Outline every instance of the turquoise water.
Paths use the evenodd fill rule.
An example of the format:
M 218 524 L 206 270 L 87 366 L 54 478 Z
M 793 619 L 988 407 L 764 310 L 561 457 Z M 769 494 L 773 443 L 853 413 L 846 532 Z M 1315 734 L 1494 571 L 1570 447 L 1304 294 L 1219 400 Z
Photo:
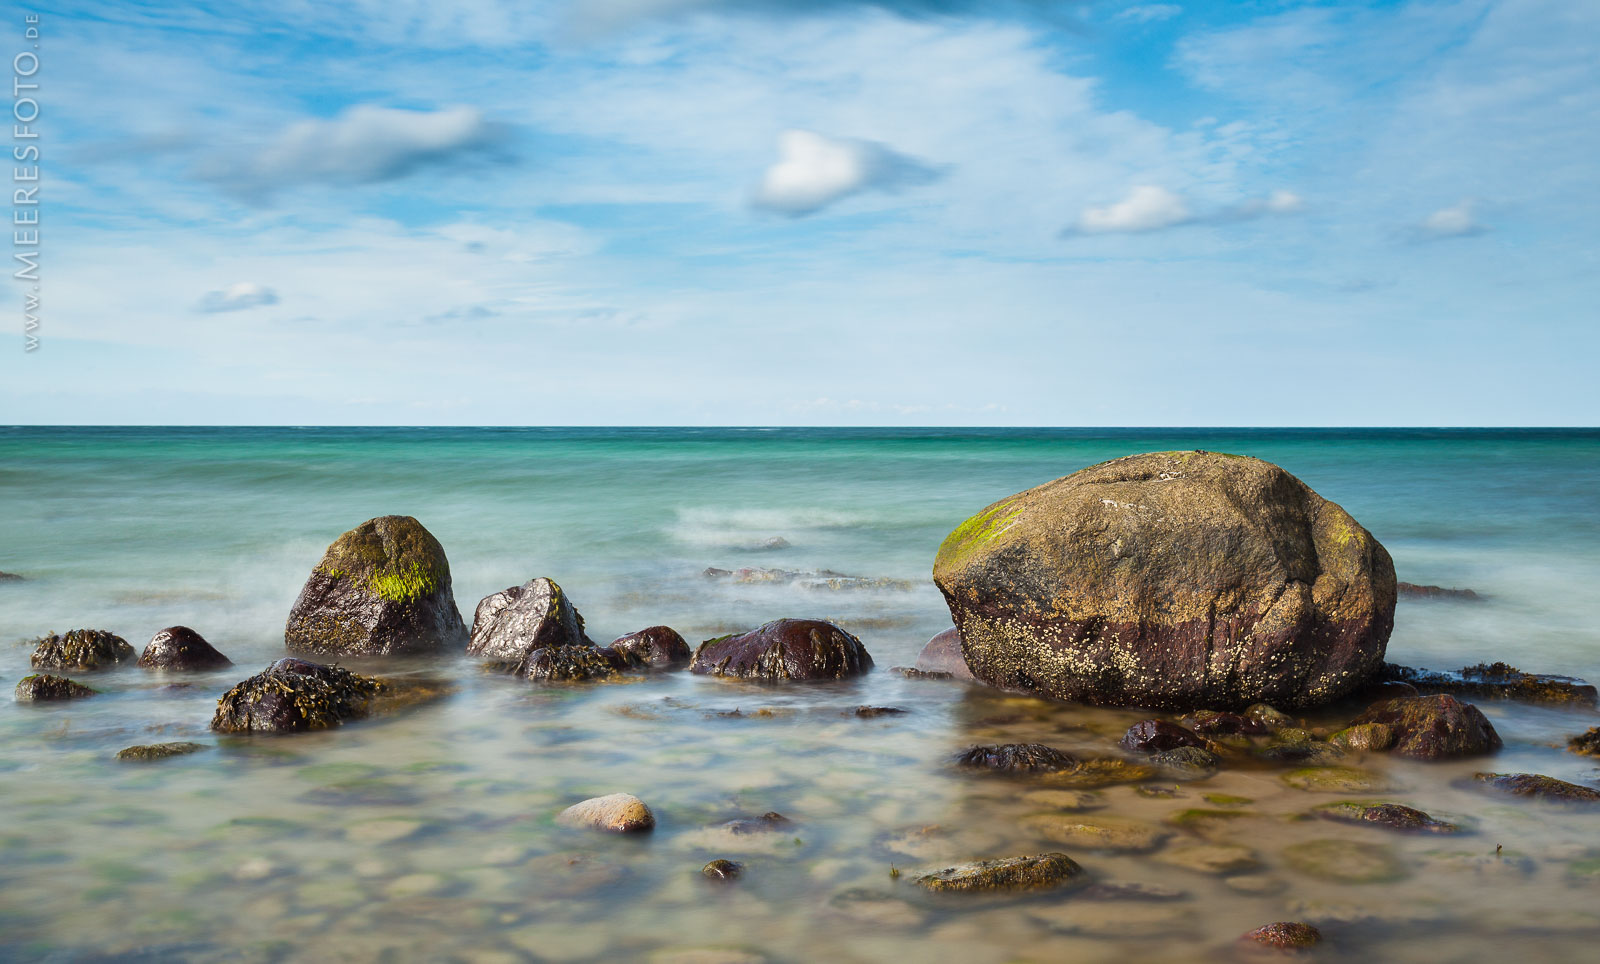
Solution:
M 1080 857 L 1092 871 L 1187 889 L 1175 905 L 1102 905 L 1090 922 L 1047 903 L 931 907 L 896 896 L 885 866 L 919 859 L 881 844 L 882 835 L 933 824 L 950 829 L 942 859 L 1044 850 L 1009 827 L 1015 796 L 948 770 L 943 761 L 970 742 L 1028 737 L 1093 747 L 1138 716 L 1069 708 L 891 675 L 949 620 L 928 576 L 938 541 L 964 518 L 998 498 L 1114 456 L 1175 447 L 1229 451 L 1273 460 L 1349 511 L 1390 549 L 1402 581 L 1475 589 L 1484 601 L 1402 600 L 1389 658 L 1437 669 L 1502 658 L 1525 669 L 1600 678 L 1600 432 L 1555 430 L 151 429 L 0 428 L 1 568 L 27 580 L 0 584 L 0 675 L 12 682 L 28 672 L 29 640 L 51 630 L 111 629 L 139 648 L 165 625 L 193 626 L 239 665 L 180 688 L 135 668 L 83 676 L 106 696 L 55 708 L 0 703 L 0 809 L 12 816 L 0 841 L 0 957 L 145 953 L 183 959 L 368 956 L 387 947 L 398 959 L 628 959 L 714 947 L 759 959 L 884 959 L 913 944 L 927 960 L 1120 959 L 1143 953 L 1202 958 L 1248 927 L 1320 906 L 1412 902 L 1442 882 L 1483 894 L 1370 933 L 1346 924 L 1345 945 L 1423 960 L 1446 932 L 1466 935 L 1452 960 L 1491 956 L 1517 927 L 1534 927 L 1556 958 L 1600 934 L 1593 889 L 1573 892 L 1567 865 L 1600 841 L 1584 817 L 1545 815 L 1451 790 L 1447 781 L 1474 768 L 1383 763 L 1424 803 L 1482 821 L 1474 853 L 1502 827 L 1527 854 L 1526 903 L 1494 901 L 1488 871 L 1420 871 L 1406 883 L 1358 887 L 1301 878 L 1263 852 L 1280 891 L 1245 895 L 1129 855 Z M 281 653 L 283 620 L 309 570 L 332 538 L 370 516 L 413 514 L 446 546 L 463 615 L 485 594 L 542 574 L 561 582 L 599 640 L 661 622 L 694 641 L 785 615 L 830 618 L 860 634 L 881 670 L 857 682 L 777 693 L 680 675 L 621 685 L 545 691 L 481 673 L 463 658 L 424 667 L 460 680 L 454 698 L 397 718 L 299 738 L 219 744 L 205 753 L 141 769 L 109 759 L 124 745 L 174 738 L 219 743 L 204 729 L 216 696 Z M 1594 765 L 1559 748 L 1567 736 L 1595 724 L 1586 714 L 1485 705 L 1509 745 L 1495 764 L 1592 783 Z M 657 808 L 663 826 L 647 843 L 568 837 L 547 818 L 577 797 L 614 790 L 635 792 Z M 716 822 L 773 808 L 796 818 L 798 845 L 761 841 L 745 883 L 710 894 L 694 871 L 737 841 L 718 836 Z M 845 591 L 705 579 L 711 567 L 754 566 L 908 580 L 911 586 Z M 1221 775 L 1213 784 L 1245 783 L 1269 824 L 1245 836 L 1271 842 L 1304 801 L 1267 774 Z M 1159 820 L 1176 805 L 1108 788 L 1105 811 Z M 858 703 L 903 705 L 907 716 L 862 722 L 839 714 Z M 1379 840 L 1424 863 L 1437 841 Z M 738 705 L 779 711 L 760 722 L 715 716 Z

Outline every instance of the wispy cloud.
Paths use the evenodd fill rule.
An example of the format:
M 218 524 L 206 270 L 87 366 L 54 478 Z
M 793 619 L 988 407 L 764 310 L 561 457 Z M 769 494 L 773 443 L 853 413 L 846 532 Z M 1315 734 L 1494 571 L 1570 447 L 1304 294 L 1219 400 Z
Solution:
M 755 207 L 791 217 L 809 215 L 848 196 L 866 191 L 891 191 L 937 179 L 939 170 L 873 141 L 831 138 L 812 131 L 788 130 L 779 137 L 779 160 L 768 168 L 751 201 Z
M 1415 240 L 1426 241 L 1472 236 L 1484 233 L 1487 229 L 1476 217 L 1477 202 L 1473 199 L 1464 199 L 1455 204 L 1435 211 L 1409 229 L 1407 233 Z
M 1092 206 L 1084 209 L 1076 223 L 1063 231 L 1063 236 L 1120 233 L 1144 233 L 1190 224 L 1218 224 L 1298 213 L 1304 209 L 1304 198 L 1293 192 L 1279 189 L 1263 197 L 1249 198 L 1234 204 L 1208 211 L 1196 212 L 1183 197 L 1163 187 L 1155 185 L 1141 185 L 1133 188 L 1123 200 L 1105 206 Z
M 1142 23 L 1149 23 L 1167 20 L 1177 16 L 1183 12 L 1183 8 L 1175 4 L 1140 4 L 1127 7 L 1118 13 L 1114 19 Z
M 969 17 L 1003 18 L 1033 16 L 1060 21 L 1065 8 L 1083 5 L 1083 0 L 572 0 L 567 11 L 568 26 L 581 34 L 593 35 L 606 33 L 643 21 L 701 14 L 729 14 L 753 16 L 798 17 L 834 15 L 855 10 L 875 10 L 913 19 Z
M 212 290 L 203 295 L 196 305 L 195 310 L 204 313 L 215 313 L 241 310 L 278 303 L 278 296 L 272 288 L 251 282 L 239 282 L 220 289 Z
M 293 123 L 265 141 L 230 154 L 214 156 L 201 164 L 195 173 L 239 198 L 259 204 L 284 188 L 312 184 L 344 186 L 376 183 L 398 179 L 428 168 L 474 160 L 504 160 L 507 156 L 508 129 L 489 120 L 476 108 L 461 106 L 427 112 L 357 105 L 330 119 L 310 119 Z

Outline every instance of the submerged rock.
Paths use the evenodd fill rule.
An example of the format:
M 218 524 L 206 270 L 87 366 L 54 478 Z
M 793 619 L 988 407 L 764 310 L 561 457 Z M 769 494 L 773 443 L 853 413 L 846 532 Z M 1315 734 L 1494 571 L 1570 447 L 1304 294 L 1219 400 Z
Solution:
M 1023 827 L 1044 840 L 1077 848 L 1115 852 L 1146 852 L 1159 846 L 1170 836 L 1170 832 L 1142 821 L 1108 816 L 1084 816 L 1061 813 L 1047 813 L 1024 817 L 1021 822 Z
M 1067 753 L 1041 744 L 1002 744 L 996 745 L 973 746 L 956 757 L 957 764 L 964 767 L 1007 772 L 1042 772 L 1070 770 L 1078 766 L 1078 761 Z
M 687 663 L 692 659 L 693 653 L 684 638 L 668 626 L 653 626 L 618 638 L 607 647 L 614 652 L 636 659 L 646 665 L 658 667 L 676 667 Z
M 586 636 L 583 617 L 559 585 L 547 577 L 537 577 L 519 586 L 513 586 L 487 596 L 476 607 L 467 654 L 510 665 L 521 665 L 535 650 L 558 647 L 594 647 L 594 643 Z
M 292 608 L 285 629 L 285 642 L 289 652 L 311 656 L 377 656 L 459 650 L 467 644 L 467 631 L 454 600 L 449 566 L 441 544 L 414 518 L 407 516 L 382 516 L 367 521 L 339 536 L 324 552 Z
M 135 658 L 135 650 L 122 638 L 105 630 L 77 629 L 62 635 L 51 634 L 39 639 L 31 658 L 33 668 L 56 669 L 97 670 Z
M 1370 707 L 1352 722 L 1352 726 L 1368 723 L 1382 723 L 1394 733 L 1393 754 L 1422 760 L 1432 760 L 1488 754 L 1500 749 L 1502 742 L 1493 726 L 1476 707 L 1459 701 L 1446 693 L 1431 696 L 1395 698 Z
M 14 699 L 19 702 L 36 701 L 57 701 L 86 698 L 97 695 L 99 691 L 66 678 L 47 674 L 35 674 L 24 677 L 17 685 L 14 692 Z
M 753 679 L 771 682 L 829 680 L 861 675 L 872 668 L 873 661 L 859 638 L 826 621 L 803 619 L 778 619 L 744 634 L 720 637 L 703 642 L 694 655 L 689 671 L 698 674 Z
M 1199 779 L 1212 775 L 1221 767 L 1221 758 L 1208 749 L 1196 746 L 1183 746 L 1153 754 L 1150 758 L 1150 763 L 1180 778 L 1187 779 Z
M 1084 873 L 1081 867 L 1065 854 L 1049 853 L 1036 855 L 977 861 L 944 869 L 917 877 L 915 882 L 932 892 L 966 892 L 1025 891 L 1055 888 L 1072 881 L 1083 881 Z
M 18 582 L 25 581 L 23 576 L 13 573 L 0 571 L 0 583 L 9 582 Z
M 1121 747 L 1132 752 L 1154 753 L 1184 747 L 1206 747 L 1206 741 L 1196 734 L 1178 725 L 1161 720 L 1149 719 L 1135 724 L 1127 730 L 1119 742 Z
M 160 631 L 154 636 L 138 659 L 138 665 L 145 668 L 181 670 L 203 670 L 233 665 L 231 660 L 211 646 L 199 633 L 185 626 L 173 626 Z
M 1594 727 L 1584 733 L 1569 739 L 1567 748 L 1573 752 L 1585 755 L 1600 756 L 1600 727 Z
M 557 822 L 567 826 L 580 827 L 616 833 L 640 833 L 652 830 L 656 823 L 654 814 L 644 802 L 635 796 L 625 793 L 615 793 L 582 801 L 563 810 L 557 817 Z
M 531 680 L 554 682 L 581 682 L 608 679 L 620 675 L 621 661 L 614 653 L 589 646 L 569 645 L 541 648 L 530 652 L 523 663 L 515 670 L 517 674 Z
M 1118 758 L 1107 758 L 1084 759 L 1070 769 L 1043 772 L 1040 777 L 1053 785 L 1086 789 L 1151 780 L 1161 774 L 1155 767 Z
M 1320 931 L 1312 925 L 1295 921 L 1268 923 L 1239 937 L 1241 941 L 1251 942 L 1282 950 L 1297 950 L 1311 947 L 1321 942 L 1322 938 Z
M 891 672 L 895 672 L 908 679 L 935 680 L 952 680 L 956 678 L 951 672 L 924 670 L 913 667 L 896 666 L 891 668 Z
M 1458 671 L 1433 671 L 1389 664 L 1383 666 L 1380 676 L 1383 680 L 1409 684 L 1422 693 L 1442 693 L 1486 699 L 1506 699 L 1532 703 L 1565 704 L 1594 707 L 1597 703 L 1597 687 L 1573 677 L 1527 673 L 1500 661 L 1465 667 Z
M 1472 589 L 1447 588 L 1433 585 L 1422 585 L 1405 582 L 1396 582 L 1397 595 L 1411 597 L 1434 598 L 1449 598 L 1476 601 L 1481 601 L 1482 597 Z
M 855 716 L 861 718 L 876 718 L 884 716 L 903 715 L 908 712 L 904 709 L 896 707 L 863 705 L 856 707 L 851 713 Z
M 1282 780 L 1291 787 L 1314 792 L 1364 793 L 1385 792 L 1388 788 L 1388 781 L 1380 775 L 1351 767 L 1310 767 L 1294 770 L 1283 775 Z
M 717 881 L 731 881 L 741 876 L 743 872 L 743 865 L 738 862 L 726 859 L 716 859 L 707 863 L 701 870 L 702 877 Z
M 341 668 L 290 657 L 277 660 L 264 671 L 239 683 L 220 699 L 210 727 L 217 732 L 240 732 L 281 733 L 325 729 L 368 716 L 379 709 L 390 709 L 435 698 L 444 694 L 445 687 L 426 682 L 362 676 Z
M 207 748 L 204 744 L 192 742 L 170 742 L 155 744 L 130 746 L 118 752 L 116 758 L 120 760 L 129 761 L 149 762 L 198 752 Z
M 1593 804 L 1600 803 L 1600 791 L 1543 775 L 1523 773 L 1514 774 L 1478 773 L 1474 777 L 1480 784 L 1509 795 L 1552 802 Z
M 1171 866 L 1209 875 L 1224 876 L 1258 870 L 1262 865 L 1256 854 L 1247 847 L 1230 844 L 1208 843 L 1195 843 L 1181 846 L 1175 846 L 1156 853 L 1152 859 Z
M 952 531 L 939 550 L 933 573 L 963 639 L 966 660 L 977 679 L 1084 704 L 1236 708 L 1260 700 L 1296 707 L 1324 704 L 1364 685 L 1379 668 L 1393 621 L 1395 580 L 1392 562 L 1384 548 L 1348 514 L 1275 465 L 1257 459 L 1202 452 L 1166 452 L 1131 456 L 1106 462 L 997 502 Z
M 1334 745 L 1351 750 L 1381 752 L 1389 750 L 1394 746 L 1396 739 L 1393 729 L 1385 723 L 1365 723 L 1347 727 L 1331 735 L 1328 742 Z
M 969 681 L 976 680 L 966 663 L 959 634 L 956 628 L 952 627 L 933 636 L 925 645 L 915 660 L 915 668 L 921 671 L 947 673 L 953 678 Z
M 1260 735 L 1268 732 L 1268 728 L 1259 721 L 1243 715 L 1212 710 L 1199 710 L 1184 716 L 1180 722 L 1194 733 L 1209 736 Z
M 1392 851 L 1377 845 L 1343 840 L 1323 839 L 1291 845 L 1283 851 L 1284 860 L 1292 868 L 1315 878 L 1350 884 L 1378 883 L 1402 879 L 1408 875 L 1407 868 Z
M 1366 803 L 1355 801 L 1343 801 L 1314 808 L 1313 813 L 1322 818 L 1348 823 L 1369 824 L 1399 831 L 1444 834 L 1453 834 L 1462 831 L 1458 825 L 1436 819 L 1423 811 L 1393 803 Z

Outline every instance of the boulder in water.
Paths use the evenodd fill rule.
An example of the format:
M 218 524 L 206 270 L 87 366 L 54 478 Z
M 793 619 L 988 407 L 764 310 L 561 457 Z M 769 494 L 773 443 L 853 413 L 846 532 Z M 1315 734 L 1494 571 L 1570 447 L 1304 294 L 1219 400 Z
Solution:
M 520 666 L 534 650 L 552 647 L 575 646 L 593 647 L 594 643 L 585 635 L 584 620 L 570 599 L 558 584 L 546 577 L 537 577 L 519 586 L 508 587 L 481 600 L 476 609 L 467 652 L 498 663 Z
M 447 688 L 426 682 L 362 676 L 342 668 L 290 657 L 277 660 L 265 670 L 237 684 L 220 699 L 210 726 L 215 731 L 233 733 L 282 733 L 324 729 L 369 716 L 380 709 L 392 709 L 442 696 Z
M 566 826 L 581 827 L 616 833 L 640 833 L 652 830 L 656 822 L 654 815 L 648 806 L 637 797 L 627 793 L 615 793 L 585 800 L 564 809 L 557 817 L 557 822 Z
M 873 668 L 873 660 L 859 639 L 829 622 L 806 619 L 778 619 L 746 633 L 715 638 L 702 643 L 689 666 L 692 673 L 760 680 L 770 682 L 831 680 L 860 675 Z
M 19 702 L 40 701 L 58 701 L 85 698 L 96 695 L 98 691 L 63 677 L 45 674 L 35 674 L 24 677 L 17 685 L 14 692 L 14 699 Z
M 1446 694 L 1437 694 L 1432 696 L 1402 697 L 1375 704 L 1352 721 L 1352 726 L 1374 723 L 1386 725 L 1393 735 L 1394 742 L 1391 753 L 1416 759 L 1433 760 L 1489 754 L 1501 748 L 1502 741 L 1492 725 L 1477 708 Z
M 1025 891 L 1055 888 L 1071 882 L 1086 883 L 1087 879 L 1083 869 L 1067 855 L 1060 853 L 1043 854 L 972 862 L 922 875 L 915 882 L 933 892 L 988 892 Z
M 933 573 L 959 631 L 967 665 L 984 682 L 1072 701 L 1108 705 L 1232 709 L 1261 700 L 1292 708 L 1326 703 L 1366 685 L 1381 665 L 1393 619 L 1396 585 L 1392 560 L 1382 545 L 1343 510 L 1276 465 L 1251 458 L 1195 451 L 1154 453 L 1115 459 L 1001 500 L 959 526 L 940 546 Z
M 185 626 L 173 626 L 162 630 L 153 637 L 139 658 L 138 665 L 145 668 L 180 670 L 203 670 L 233 665 L 231 660 L 211 646 L 199 633 Z
M 77 629 L 61 635 L 53 634 L 40 638 L 31 657 L 32 667 L 43 669 L 95 670 L 109 667 L 134 658 L 135 650 L 121 637 L 106 631 L 89 629 Z
M 298 596 L 286 624 L 285 641 L 289 651 L 300 655 L 345 657 L 396 655 L 460 650 L 467 642 L 467 631 L 454 601 L 449 565 L 440 543 L 414 517 L 384 516 L 369 520 L 340 536 L 328 548 Z
M 655 667 L 678 667 L 692 660 L 693 652 L 680 634 L 666 626 L 653 626 L 618 638 L 611 643 L 607 648 L 615 652 L 635 657 L 643 664 Z

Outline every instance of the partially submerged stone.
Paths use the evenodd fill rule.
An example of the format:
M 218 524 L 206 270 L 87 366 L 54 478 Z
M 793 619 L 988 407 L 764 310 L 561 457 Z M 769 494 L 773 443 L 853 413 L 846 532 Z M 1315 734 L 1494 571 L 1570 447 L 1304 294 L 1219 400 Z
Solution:
M 485 597 L 476 607 L 467 653 L 498 663 L 520 666 L 535 650 L 558 647 L 594 647 L 593 642 L 586 636 L 583 617 L 562 588 L 548 577 L 537 577 L 519 586 L 512 586 Z
M 1135 724 L 1127 730 L 1119 742 L 1120 747 L 1131 752 L 1153 753 L 1183 747 L 1206 747 L 1205 739 L 1181 726 L 1160 719 L 1149 719 Z
M 96 670 L 134 659 L 136 651 L 121 637 L 106 631 L 90 629 L 76 629 L 60 635 L 53 633 L 39 639 L 31 658 L 31 666 L 41 669 Z
M 1211 710 L 1198 710 L 1184 716 L 1180 722 L 1187 728 L 1197 734 L 1211 736 L 1258 735 L 1268 732 L 1267 727 L 1259 721 L 1241 714 Z
M 1573 677 L 1527 673 L 1502 661 L 1465 667 L 1458 671 L 1433 671 L 1385 663 L 1379 679 L 1407 683 L 1423 693 L 1443 693 L 1485 699 L 1503 699 L 1560 705 L 1597 706 L 1597 687 Z
M 150 669 L 185 670 L 205 670 L 233 665 L 231 660 L 217 650 L 197 632 L 185 626 L 172 626 L 157 632 L 138 659 L 138 666 Z
M 589 646 L 572 645 L 541 648 L 529 653 L 524 661 L 516 670 L 517 674 L 529 680 L 552 682 L 582 682 L 609 679 L 620 675 L 620 660 L 608 652 Z
M 1569 739 L 1568 744 L 1568 749 L 1576 753 L 1593 756 L 1600 756 L 1600 727 L 1594 727 L 1584 733 Z
M 14 699 L 19 702 L 39 701 L 59 701 L 85 698 L 96 695 L 99 691 L 63 677 L 45 674 L 32 674 L 19 681 L 14 692 Z
M 18 582 L 25 581 L 23 575 L 7 572 L 0 572 L 0 583 L 9 582 Z
M 670 627 L 657 625 L 617 638 L 607 648 L 615 652 L 638 660 L 647 666 L 671 668 L 688 663 L 693 657 L 692 651 L 682 636 Z
M 1078 761 L 1068 753 L 1040 744 L 1001 744 L 993 745 L 973 746 L 956 757 L 957 764 L 964 767 L 1005 772 L 1044 772 L 1070 770 L 1078 765 Z
M 1415 759 L 1435 760 L 1489 754 L 1499 749 L 1503 743 L 1492 725 L 1476 707 L 1459 701 L 1447 694 L 1437 694 L 1430 696 L 1396 698 L 1373 705 L 1352 721 L 1352 725 L 1380 723 L 1389 727 L 1396 738 L 1391 753 Z
M 952 627 L 933 636 L 925 645 L 915 660 L 915 668 L 922 671 L 950 673 L 951 677 L 965 681 L 974 681 L 975 677 L 966 663 L 959 634 L 956 628 Z
M 1393 748 L 1396 738 L 1393 729 L 1385 723 L 1365 723 L 1343 728 L 1330 736 L 1328 742 L 1339 747 L 1357 751 L 1383 752 Z
M 1378 845 L 1344 840 L 1320 839 L 1291 845 L 1282 852 L 1285 862 L 1295 870 L 1315 878 L 1349 884 L 1379 883 L 1402 879 L 1408 875 L 1407 867 L 1392 851 Z
M 415 519 L 408 516 L 381 516 L 367 521 L 338 537 L 328 548 L 303 587 L 289 615 L 285 630 L 285 644 L 291 653 L 309 656 L 373 656 L 458 651 L 467 644 L 467 631 L 454 601 L 449 565 L 441 544 Z
M 861 675 L 873 668 L 873 660 L 858 638 L 827 621 L 804 619 L 778 619 L 746 633 L 715 638 L 701 644 L 691 662 L 690 671 L 698 674 L 759 680 L 769 682 L 832 680 Z
M 1388 788 L 1388 781 L 1380 775 L 1369 771 L 1346 767 L 1306 767 L 1282 774 L 1282 781 L 1294 788 L 1313 792 L 1372 793 L 1385 792 Z
M 1230 844 L 1208 843 L 1194 843 L 1180 846 L 1172 846 L 1155 854 L 1151 859 L 1175 867 L 1209 875 L 1224 876 L 1258 870 L 1262 865 L 1257 855 L 1247 847 Z
M 445 687 L 426 682 L 362 676 L 341 668 L 290 657 L 277 660 L 264 671 L 239 683 L 221 698 L 210 726 L 218 732 L 242 733 L 246 732 L 281 733 L 324 729 L 369 716 L 378 709 L 390 709 L 435 698 L 446 692 Z
M 654 814 L 642 800 L 628 793 L 615 793 L 585 800 L 566 808 L 557 817 L 557 822 L 566 826 L 579 827 L 616 833 L 640 833 L 652 830 L 656 822 Z
M 1198 780 L 1214 774 L 1221 766 L 1222 760 L 1217 754 L 1206 748 L 1195 746 L 1183 746 L 1153 754 L 1148 760 L 1151 764 L 1181 779 Z
M 1248 811 L 1236 809 L 1190 808 L 1168 816 L 1165 821 L 1175 827 L 1189 832 L 1206 839 L 1214 839 L 1227 836 L 1237 829 L 1239 824 L 1255 819 L 1258 815 Z
M 1297 950 L 1311 947 L 1321 942 L 1322 938 L 1320 931 L 1312 925 L 1296 921 L 1268 923 L 1241 936 L 1240 940 L 1283 950 Z
M 727 859 L 716 859 L 707 863 L 701 870 L 701 875 L 708 879 L 716 881 L 731 881 L 741 876 L 743 872 L 743 864 Z
M 870 719 L 886 716 L 904 715 L 908 711 L 897 707 L 862 705 L 856 707 L 850 714 L 860 718 Z
M 1372 825 L 1405 832 L 1420 832 L 1440 834 L 1453 834 L 1461 831 L 1461 827 L 1455 824 L 1435 819 L 1424 811 L 1394 803 L 1369 803 L 1357 801 L 1341 801 L 1314 808 L 1313 813 L 1322 818 L 1340 822 Z
M 1152 779 L 1162 774 L 1155 767 L 1118 758 L 1107 758 L 1082 759 L 1074 768 L 1054 771 L 1043 771 L 1039 778 L 1053 785 L 1089 789 L 1120 784 L 1137 783 Z
M 1072 848 L 1116 852 L 1147 852 L 1159 846 L 1170 836 L 1170 832 L 1144 821 L 1108 816 L 1084 816 L 1062 813 L 1043 813 L 1024 817 L 1020 824 L 1028 831 L 1045 840 Z
M 962 893 L 1027 891 L 1056 888 L 1068 883 L 1085 879 L 1082 868 L 1062 852 L 971 862 L 916 877 L 916 883 L 933 892 L 958 892 Z
M 118 752 L 115 758 L 126 761 L 149 762 L 195 753 L 208 748 L 203 744 L 192 742 L 170 742 L 154 744 L 130 746 Z
M 1550 802 L 1590 804 L 1600 803 L 1600 791 L 1543 775 L 1523 773 L 1514 774 L 1478 773 L 1474 778 L 1479 784 L 1508 795 Z
M 1277 466 L 1257 459 L 1196 451 L 1151 453 L 1112 460 L 1002 500 L 960 525 L 941 545 L 933 572 L 960 634 L 967 663 L 979 680 L 1079 703 L 1226 709 L 1264 700 L 1295 708 L 1324 704 L 1364 685 L 1380 666 L 1393 621 L 1395 582 L 1392 560 L 1381 545 L 1346 513 Z
M 1266 729 L 1274 730 L 1295 725 L 1295 720 L 1271 705 L 1264 703 L 1256 703 L 1251 705 L 1244 710 L 1244 715 Z

